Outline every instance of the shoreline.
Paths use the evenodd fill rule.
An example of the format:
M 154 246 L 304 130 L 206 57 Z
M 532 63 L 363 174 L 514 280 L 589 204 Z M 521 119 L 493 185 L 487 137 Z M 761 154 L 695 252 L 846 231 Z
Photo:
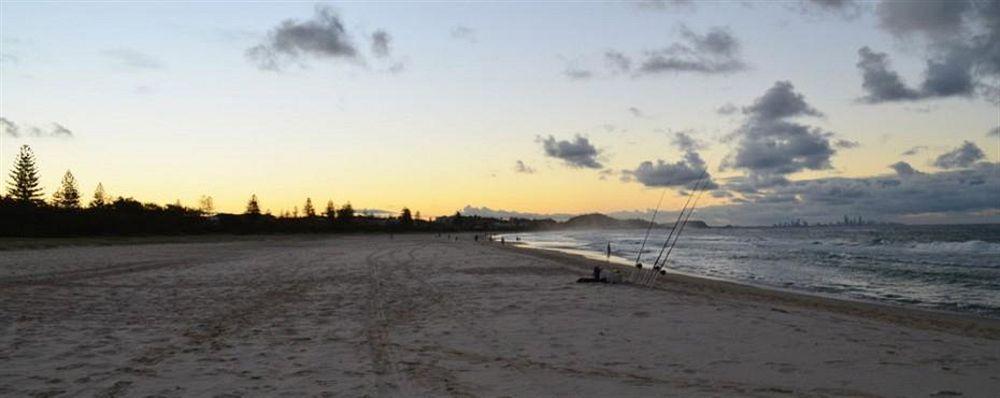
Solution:
M 1000 340 L 1000 320 L 973 315 L 920 308 L 910 308 L 886 304 L 815 295 L 809 293 L 778 289 L 673 272 L 660 276 L 652 288 L 660 290 L 735 300 L 749 299 L 761 304 L 773 304 L 863 318 L 924 330 L 940 331 L 965 336 Z M 580 254 L 573 254 L 550 249 L 538 248 L 515 242 L 506 246 L 494 245 L 503 250 L 510 250 L 572 266 L 586 272 L 596 266 L 611 267 L 629 272 L 635 268 L 612 261 L 611 263 Z M 777 308 L 771 309 L 780 312 L 787 310 Z

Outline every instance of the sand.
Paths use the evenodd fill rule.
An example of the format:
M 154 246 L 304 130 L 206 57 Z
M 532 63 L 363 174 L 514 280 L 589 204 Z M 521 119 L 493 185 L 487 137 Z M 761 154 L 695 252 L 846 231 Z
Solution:
M 431 235 L 372 235 L 313 238 L 275 237 L 224 242 L 62 247 L 0 252 L 0 396 L 514 396 L 944 396 L 989 397 L 1000 391 L 1000 329 L 996 321 L 827 300 L 678 276 L 662 279 L 657 288 L 573 283 L 589 272 L 591 260 L 471 241 L 469 235 L 456 242 Z

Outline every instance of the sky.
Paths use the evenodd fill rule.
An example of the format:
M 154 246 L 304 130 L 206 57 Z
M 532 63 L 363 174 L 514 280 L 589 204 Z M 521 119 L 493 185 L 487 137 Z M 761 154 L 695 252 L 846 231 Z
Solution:
M 151 202 L 196 205 L 203 194 L 213 197 L 217 211 L 241 212 L 251 194 L 257 194 L 262 208 L 279 214 L 306 201 L 396 211 L 405 206 L 427 217 L 463 212 L 486 215 L 558 216 L 600 211 L 622 217 L 647 217 L 663 194 L 664 215 L 681 208 L 692 191 L 701 191 L 698 216 L 714 224 L 767 224 L 801 218 L 813 222 L 838 220 L 845 214 L 905 223 L 1000 222 L 1000 1 L 863 2 L 828 0 L 823 1 L 455 2 L 1 2 L 0 12 L 0 173 L 7 175 L 21 144 L 30 145 L 38 160 L 47 197 L 70 169 L 88 197 L 99 181 L 109 193 Z

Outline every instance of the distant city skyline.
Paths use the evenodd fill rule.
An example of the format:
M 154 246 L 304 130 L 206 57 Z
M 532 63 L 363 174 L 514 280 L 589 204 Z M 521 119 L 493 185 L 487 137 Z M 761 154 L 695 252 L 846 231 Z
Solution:
M 551 3 L 164 3 L 45 3 L 6 1 L 0 4 L 0 168 L 5 180 L 21 144 L 33 147 L 48 199 L 67 170 L 72 170 L 86 199 L 100 181 L 110 195 L 196 206 L 201 195 L 213 196 L 217 211 L 241 213 L 252 193 L 259 197 L 261 209 L 278 214 L 311 201 L 394 212 L 406 207 L 427 217 L 454 214 L 557 216 L 597 212 L 624 217 L 647 217 L 665 187 L 664 214 L 678 211 L 707 166 L 710 182 L 695 217 L 716 225 L 765 225 L 792 220 L 835 221 L 846 214 L 889 223 L 1000 222 L 1000 1 L 861 2 L 857 1 L 703 2 L 666 1 Z

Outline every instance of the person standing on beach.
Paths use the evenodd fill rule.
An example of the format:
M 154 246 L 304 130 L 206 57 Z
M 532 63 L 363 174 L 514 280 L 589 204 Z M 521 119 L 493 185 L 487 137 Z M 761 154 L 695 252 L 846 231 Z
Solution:
M 606 254 L 606 258 L 608 262 L 610 261 L 611 249 L 611 245 L 610 240 L 607 244 Z

